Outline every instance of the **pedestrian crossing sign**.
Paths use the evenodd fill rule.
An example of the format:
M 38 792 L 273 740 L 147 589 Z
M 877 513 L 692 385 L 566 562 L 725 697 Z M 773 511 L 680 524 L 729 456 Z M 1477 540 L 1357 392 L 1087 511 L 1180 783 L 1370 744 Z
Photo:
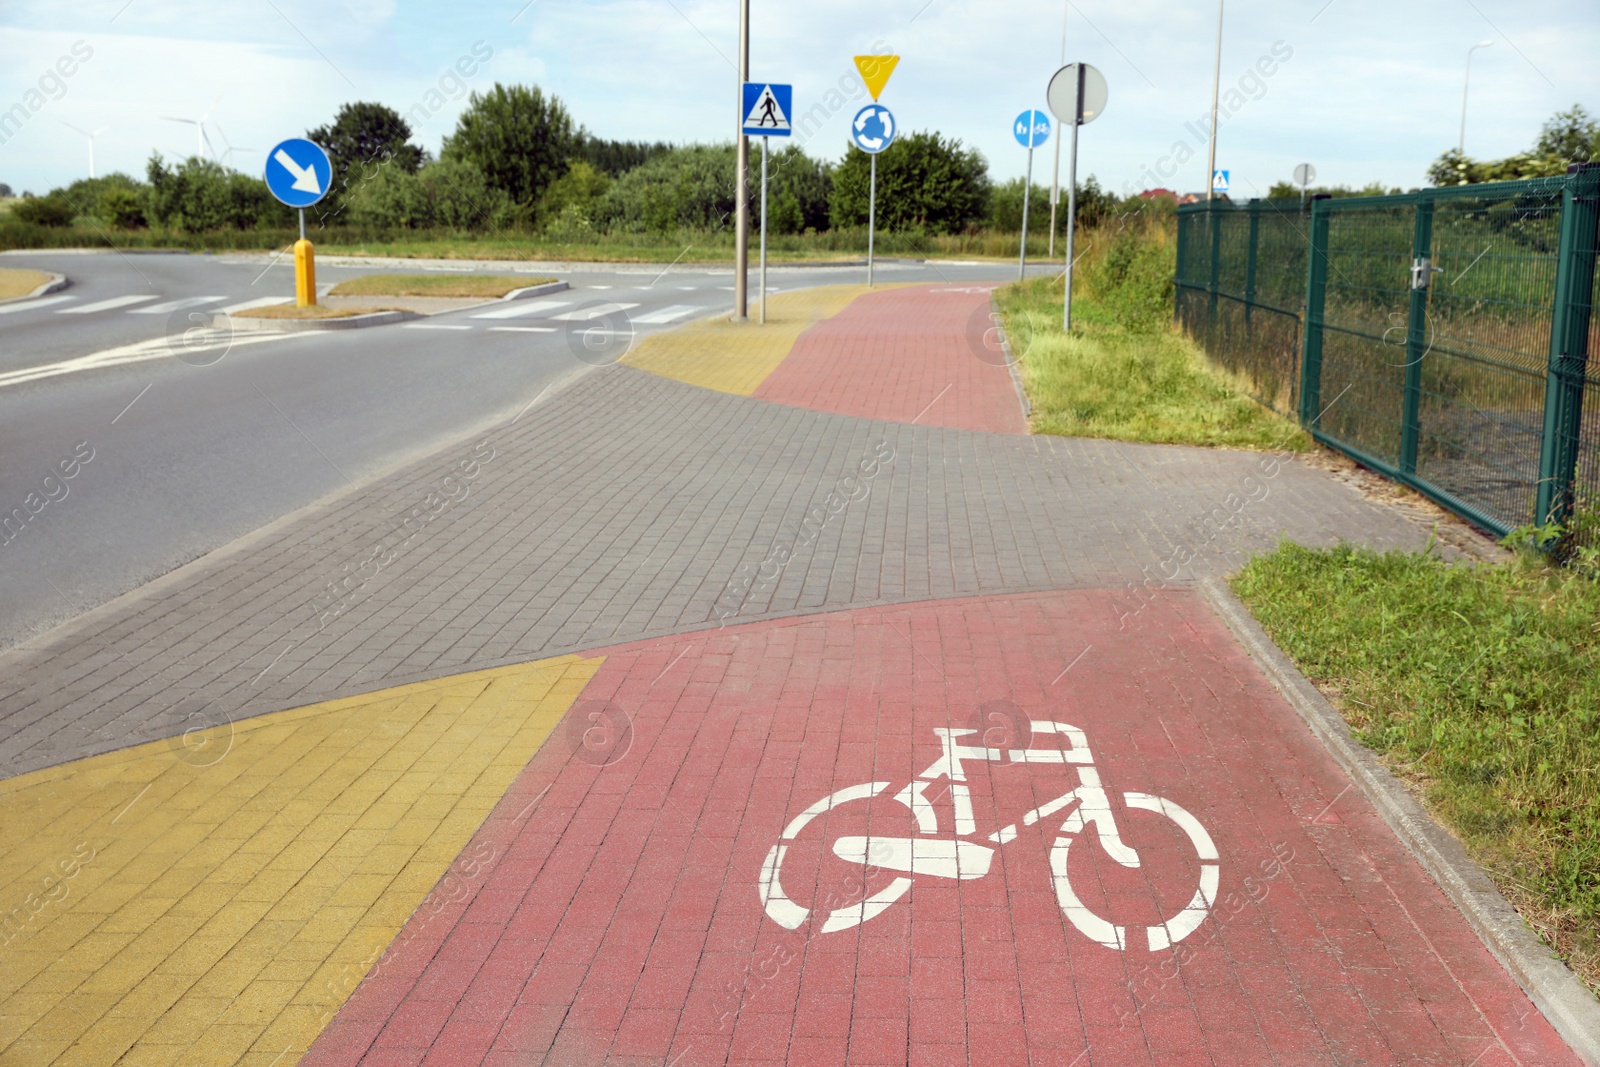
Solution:
M 741 114 L 742 118 L 741 133 L 746 136 L 792 136 L 791 122 L 792 86 L 785 84 L 763 83 L 743 83 Z

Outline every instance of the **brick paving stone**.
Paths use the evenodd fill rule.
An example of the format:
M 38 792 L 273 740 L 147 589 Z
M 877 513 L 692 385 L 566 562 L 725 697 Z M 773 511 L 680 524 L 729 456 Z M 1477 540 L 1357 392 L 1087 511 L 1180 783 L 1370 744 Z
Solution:
M 550 1051 L 545 1063 L 670 1062 L 680 1067 L 728 1063 L 1241 1065 L 1303 1063 L 1575 1065 L 1579 1063 L 1196 594 L 1164 590 L 1127 620 L 1116 590 L 1074 590 L 948 600 L 765 622 L 612 647 L 577 703 L 603 698 L 630 715 L 630 741 L 598 762 L 573 745 L 545 745 L 473 842 L 496 866 L 394 952 L 394 971 L 414 980 L 363 982 L 304 1062 L 310 1067 L 383 1062 L 388 1049 L 420 1049 L 427 1032 L 467 1034 L 445 1062 L 515 1063 L 517 1050 Z M 908 893 L 860 925 L 829 932 L 819 916 L 885 888 L 900 872 L 841 859 L 829 843 L 854 834 L 952 839 L 957 808 L 947 780 L 927 792 L 938 827 L 926 833 L 892 795 L 940 755 L 934 727 L 965 727 L 997 698 L 1016 706 L 993 744 L 1008 750 L 1018 717 L 1081 727 L 1123 836 L 1143 861 L 1136 870 L 1114 863 L 1086 827 L 1071 846 L 1070 883 L 1087 908 L 1136 932 L 1175 914 L 1195 892 L 1201 858 L 1178 824 L 1126 805 L 1127 793 L 1155 793 L 1181 805 L 1209 830 L 1219 853 L 1220 885 L 1203 923 L 1173 948 L 1152 950 L 1136 936 L 1122 952 L 1094 942 L 1065 916 L 1052 876 L 1051 851 L 1069 807 L 997 849 L 987 875 L 958 880 L 915 872 Z M 966 763 L 975 827 L 969 842 L 1080 783 L 1076 766 L 1000 759 Z M 759 886 L 767 856 L 793 818 L 839 788 L 876 779 L 890 784 L 878 798 L 847 801 L 804 825 L 781 861 L 782 887 L 807 914 L 792 930 L 764 910 Z
M 799 337 L 786 359 L 754 392 L 756 397 L 810 409 L 898 422 L 1015 434 L 1028 432 L 1020 400 L 997 335 L 988 286 L 896 288 L 862 297 L 838 314 L 811 327 Z

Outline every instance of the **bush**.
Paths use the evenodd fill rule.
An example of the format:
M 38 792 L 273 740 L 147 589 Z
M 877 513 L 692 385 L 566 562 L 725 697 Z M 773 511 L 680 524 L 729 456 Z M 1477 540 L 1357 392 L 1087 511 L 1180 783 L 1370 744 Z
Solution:
M 137 229 L 147 225 L 144 209 L 144 201 L 139 192 L 124 188 L 113 188 L 105 191 L 100 198 L 96 214 L 109 226 L 119 229 Z
M 149 189 L 146 206 L 148 217 L 159 225 L 181 232 L 194 233 L 225 229 L 244 230 L 266 227 L 284 227 L 294 224 L 292 211 L 272 197 L 264 181 L 229 170 L 216 162 L 193 157 L 171 170 L 157 153 L 148 164 Z
M 720 145 L 697 145 L 678 148 L 634 168 L 612 183 L 600 206 L 600 221 L 609 228 L 631 233 L 667 233 L 682 228 L 719 230 L 729 225 L 736 206 L 734 194 L 735 150 L 732 144 Z
M 12 206 L 12 214 L 18 221 L 47 227 L 66 227 L 71 225 L 76 214 L 72 205 L 59 189 L 44 197 L 26 197 Z
M 987 215 L 991 190 L 984 159 L 976 149 L 963 149 L 959 140 L 946 140 L 936 133 L 919 131 L 900 138 L 878 156 L 877 224 L 881 229 L 923 229 L 934 235 L 956 234 L 977 224 Z M 867 221 L 870 157 L 852 144 L 844 160 L 834 172 L 830 203 L 830 217 L 833 227 L 864 225 Z
M 570 162 L 567 172 L 548 187 L 540 202 L 538 214 L 542 226 L 561 218 L 563 227 L 570 229 L 574 224 L 581 228 L 591 225 L 598 216 L 599 210 L 611 183 L 607 175 L 585 160 L 577 159 Z
M 501 191 L 490 187 L 485 176 L 472 165 L 450 159 L 429 164 L 413 175 L 398 167 L 383 167 L 355 186 L 348 198 L 347 216 L 353 225 L 388 231 L 445 227 L 460 230 L 489 230 L 508 224 L 513 209 L 508 197 Z

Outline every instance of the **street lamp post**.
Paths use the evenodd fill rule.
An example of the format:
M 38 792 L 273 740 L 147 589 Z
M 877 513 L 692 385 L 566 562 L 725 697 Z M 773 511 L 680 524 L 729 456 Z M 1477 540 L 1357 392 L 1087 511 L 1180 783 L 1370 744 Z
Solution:
M 1464 154 L 1464 141 L 1466 121 L 1468 92 L 1470 85 L 1470 71 L 1472 55 L 1477 49 L 1491 47 L 1494 43 L 1493 39 L 1480 42 L 1469 48 L 1466 59 L 1461 120 L 1458 144 L 1458 154 Z
M 739 83 L 736 93 L 736 120 L 739 124 L 737 137 L 735 194 L 736 198 L 736 253 L 734 322 L 748 321 L 749 221 L 747 175 L 749 151 L 749 140 L 743 133 L 742 88 L 749 76 L 749 0 L 740 0 Z
M 1216 148 L 1222 48 L 1223 17 L 1225 0 L 1219 0 L 1217 38 L 1211 111 L 1211 125 L 1208 154 L 1207 195 L 1208 200 L 1215 198 L 1214 177 L 1216 173 Z

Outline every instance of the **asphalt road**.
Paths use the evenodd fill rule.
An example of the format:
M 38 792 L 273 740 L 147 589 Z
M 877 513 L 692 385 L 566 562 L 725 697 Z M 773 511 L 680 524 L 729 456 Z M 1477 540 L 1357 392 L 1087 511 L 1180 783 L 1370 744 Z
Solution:
M 6 254 L 0 264 L 63 272 L 73 285 L 42 300 L 0 307 L 0 516 L 13 516 L 9 536 L 0 536 L 0 648 L 14 645 L 346 486 L 518 413 L 545 390 L 616 356 L 616 339 L 656 332 L 732 306 L 732 271 L 714 268 L 517 265 L 520 270 L 569 280 L 573 290 L 544 299 L 444 313 L 420 322 L 344 332 L 239 340 L 227 347 L 189 351 L 181 341 L 192 313 L 280 299 L 293 289 L 291 268 L 262 256 L 71 254 Z M 877 275 L 884 282 L 1001 281 L 1015 278 L 1015 268 L 1001 265 L 883 263 Z M 770 268 L 769 285 L 778 290 L 865 281 L 862 268 Z M 387 269 L 417 271 L 418 264 L 318 264 L 319 283 Z M 105 363 L 84 359 L 111 350 Z

